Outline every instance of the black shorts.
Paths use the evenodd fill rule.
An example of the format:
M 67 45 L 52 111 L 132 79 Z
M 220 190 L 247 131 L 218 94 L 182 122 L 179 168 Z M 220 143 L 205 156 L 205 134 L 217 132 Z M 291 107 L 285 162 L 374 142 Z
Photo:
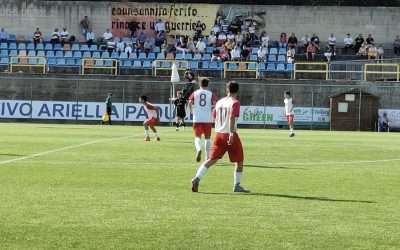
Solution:
M 112 111 L 112 108 L 111 107 L 106 109 L 106 113 L 109 115 L 111 115 Z
M 185 118 L 186 116 L 186 112 L 184 111 L 178 111 L 177 113 L 177 117 L 180 118 Z

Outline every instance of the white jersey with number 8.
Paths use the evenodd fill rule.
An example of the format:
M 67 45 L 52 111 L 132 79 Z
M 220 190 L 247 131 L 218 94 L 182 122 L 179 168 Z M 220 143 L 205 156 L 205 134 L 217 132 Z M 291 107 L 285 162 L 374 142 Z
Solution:
M 213 122 L 212 115 L 212 110 L 217 98 L 216 97 L 211 91 L 204 89 L 199 89 L 192 93 L 192 94 L 189 99 L 193 105 L 193 123 L 211 123 Z

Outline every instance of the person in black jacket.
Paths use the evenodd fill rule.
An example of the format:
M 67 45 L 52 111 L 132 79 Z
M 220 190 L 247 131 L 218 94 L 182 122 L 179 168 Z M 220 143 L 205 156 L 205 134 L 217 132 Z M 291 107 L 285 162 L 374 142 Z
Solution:
M 112 123 L 111 119 L 112 107 L 112 93 L 109 93 L 107 96 L 105 103 L 106 103 L 106 112 L 108 116 L 108 124 L 111 125 Z M 104 125 L 104 120 L 103 123 Z

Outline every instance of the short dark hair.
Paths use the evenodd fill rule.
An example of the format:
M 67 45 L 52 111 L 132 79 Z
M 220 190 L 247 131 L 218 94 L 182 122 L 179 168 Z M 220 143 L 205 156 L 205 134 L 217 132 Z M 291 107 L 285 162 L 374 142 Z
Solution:
M 148 97 L 144 95 L 140 96 L 140 99 L 144 101 L 147 101 L 148 99 Z
M 203 87 L 208 87 L 209 83 L 209 79 L 207 78 L 201 78 L 200 82 L 200 86 Z
M 234 94 L 238 92 L 239 90 L 239 84 L 235 81 L 230 81 L 227 83 L 227 87 L 229 91 L 229 92 Z
M 285 91 L 285 93 L 286 95 L 291 96 L 291 92 L 289 91 Z

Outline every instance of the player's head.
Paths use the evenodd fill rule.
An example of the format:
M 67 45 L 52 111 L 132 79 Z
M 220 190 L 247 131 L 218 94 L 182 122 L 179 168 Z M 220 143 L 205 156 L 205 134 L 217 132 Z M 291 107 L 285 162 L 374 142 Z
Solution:
M 193 81 L 194 79 L 194 74 L 189 68 L 185 73 L 184 77 L 189 81 Z
M 286 98 L 290 98 L 291 96 L 291 95 L 290 91 L 285 91 L 284 96 Z
M 183 92 L 181 91 L 177 91 L 177 95 L 180 99 L 183 95 Z
M 143 103 L 147 101 L 148 101 L 148 97 L 144 95 L 143 95 L 139 97 L 139 102 Z
M 201 78 L 199 83 L 200 87 L 205 88 L 207 88 L 209 84 L 209 79 L 207 78 Z
M 228 95 L 231 94 L 231 95 L 233 94 L 234 95 L 238 93 L 239 89 L 239 84 L 235 81 L 229 81 L 227 84 L 227 91 Z
M 109 95 L 107 96 L 110 96 L 111 98 L 112 94 L 111 92 L 107 94 Z

